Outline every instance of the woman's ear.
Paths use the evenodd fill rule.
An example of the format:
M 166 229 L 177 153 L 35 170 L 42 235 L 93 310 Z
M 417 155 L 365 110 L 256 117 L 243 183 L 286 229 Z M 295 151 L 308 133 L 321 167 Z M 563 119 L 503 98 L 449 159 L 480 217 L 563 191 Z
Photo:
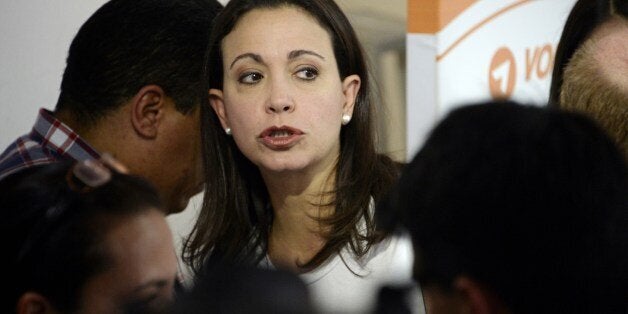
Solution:
M 210 89 L 208 93 L 209 97 L 209 102 L 211 106 L 217 115 L 224 130 L 225 129 L 229 128 L 229 125 L 225 109 L 223 98 L 223 94 L 222 90 L 218 89 Z
M 34 292 L 26 292 L 18 299 L 16 307 L 16 314 L 31 314 L 50 313 L 54 313 L 56 312 L 50 303 L 47 298 L 38 293 Z
M 343 113 L 351 116 L 353 115 L 353 111 L 357 97 L 361 84 L 361 78 L 357 75 L 349 75 L 343 80 L 342 84 L 343 92 L 345 99 L 345 103 L 343 107 Z

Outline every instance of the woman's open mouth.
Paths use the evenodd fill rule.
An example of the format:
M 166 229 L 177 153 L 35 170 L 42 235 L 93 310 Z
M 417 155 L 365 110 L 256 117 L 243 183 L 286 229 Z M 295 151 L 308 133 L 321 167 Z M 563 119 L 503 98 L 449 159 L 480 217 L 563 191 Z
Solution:
M 269 148 L 275 150 L 286 150 L 295 145 L 300 139 L 304 133 L 304 132 L 298 129 L 286 126 L 277 127 L 273 126 L 264 130 L 259 136 L 263 144 Z

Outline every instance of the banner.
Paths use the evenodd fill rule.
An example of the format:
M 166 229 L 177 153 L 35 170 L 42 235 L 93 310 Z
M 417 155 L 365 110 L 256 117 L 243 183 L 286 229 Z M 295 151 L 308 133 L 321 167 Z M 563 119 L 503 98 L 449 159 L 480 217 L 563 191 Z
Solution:
M 407 137 L 406 150 L 408 158 L 412 158 L 423 142 L 429 131 L 442 116 L 455 107 L 472 102 L 494 99 L 511 99 L 530 104 L 543 105 L 547 102 L 555 51 L 563 26 L 575 0 L 408 0 L 407 71 Z

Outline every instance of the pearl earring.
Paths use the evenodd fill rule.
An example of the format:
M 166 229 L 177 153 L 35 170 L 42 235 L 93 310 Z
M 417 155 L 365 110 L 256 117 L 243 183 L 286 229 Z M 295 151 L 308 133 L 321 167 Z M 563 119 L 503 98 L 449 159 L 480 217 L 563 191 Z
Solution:
M 232 133 L 232 132 L 231 128 L 228 127 L 224 129 L 224 130 L 227 135 L 231 135 Z
M 346 125 L 350 122 L 352 117 L 351 116 L 347 114 L 343 114 L 342 117 L 342 125 Z

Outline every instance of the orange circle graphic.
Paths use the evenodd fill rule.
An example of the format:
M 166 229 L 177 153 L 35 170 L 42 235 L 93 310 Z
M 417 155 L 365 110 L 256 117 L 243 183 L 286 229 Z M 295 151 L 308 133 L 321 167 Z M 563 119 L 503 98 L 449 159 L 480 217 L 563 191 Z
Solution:
M 495 53 L 492 59 L 488 73 L 489 88 L 492 99 L 507 99 L 511 97 L 516 84 L 516 65 L 514 56 L 511 50 L 506 47 L 500 47 Z

